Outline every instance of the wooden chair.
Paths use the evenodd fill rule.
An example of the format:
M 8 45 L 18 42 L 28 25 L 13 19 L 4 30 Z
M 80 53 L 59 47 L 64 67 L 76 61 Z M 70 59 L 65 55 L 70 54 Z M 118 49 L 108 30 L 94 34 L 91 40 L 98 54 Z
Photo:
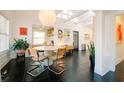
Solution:
M 66 55 L 72 53 L 73 53 L 73 48 L 74 50 L 73 46 L 69 46 L 67 45 L 65 46 L 66 50 Z
M 66 52 L 66 48 L 59 48 L 57 54 L 57 58 L 60 59 L 64 57 Z

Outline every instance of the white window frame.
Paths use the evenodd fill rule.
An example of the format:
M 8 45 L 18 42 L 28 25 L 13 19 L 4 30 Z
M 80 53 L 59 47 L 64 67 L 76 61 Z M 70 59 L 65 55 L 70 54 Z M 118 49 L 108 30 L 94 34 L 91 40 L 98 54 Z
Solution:
M 43 44 L 45 41 L 45 32 L 43 31 L 38 31 L 34 30 L 32 35 L 33 37 L 33 38 L 32 42 L 33 40 L 32 44 L 35 45 L 43 45 Z M 35 37 L 34 36 L 34 32 L 43 32 L 44 34 L 44 42 L 40 44 L 35 44 L 34 41 Z M 41 42 L 42 42 L 42 41 L 41 40 Z
M 9 22 L 8 18 L 7 18 L 2 14 L 0 12 L 0 16 L 1 16 L 6 20 L 7 24 L 5 29 L 8 30 L 4 33 L 5 32 L 0 32 L 0 35 L 4 36 L 8 38 L 8 41 L 6 42 L 7 46 L 7 48 L 2 50 L 0 50 L 0 54 L 1 56 L 4 52 L 5 53 L 9 51 Z M 1 42 L 1 41 L 0 40 L 0 42 Z

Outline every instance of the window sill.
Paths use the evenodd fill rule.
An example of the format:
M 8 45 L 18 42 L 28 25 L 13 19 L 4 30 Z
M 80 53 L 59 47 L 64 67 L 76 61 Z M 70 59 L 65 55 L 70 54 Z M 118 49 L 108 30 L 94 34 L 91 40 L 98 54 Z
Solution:
M 0 56 L 5 54 L 9 52 L 9 49 L 5 50 L 0 52 Z

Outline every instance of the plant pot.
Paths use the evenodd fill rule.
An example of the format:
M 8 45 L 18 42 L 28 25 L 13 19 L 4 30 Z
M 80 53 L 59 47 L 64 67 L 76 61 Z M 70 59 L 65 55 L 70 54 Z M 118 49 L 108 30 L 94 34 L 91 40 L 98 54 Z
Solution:
M 90 55 L 90 59 L 91 67 L 93 70 L 95 66 L 95 57 Z
M 17 54 L 25 54 L 25 50 L 21 49 L 22 50 L 17 50 Z
M 21 49 L 22 50 L 17 50 L 17 62 L 24 62 L 25 60 L 25 50 Z

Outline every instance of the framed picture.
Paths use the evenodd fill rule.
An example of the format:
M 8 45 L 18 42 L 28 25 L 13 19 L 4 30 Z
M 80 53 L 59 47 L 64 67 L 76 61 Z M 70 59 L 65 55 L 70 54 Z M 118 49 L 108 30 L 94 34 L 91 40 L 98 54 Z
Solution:
M 26 36 L 27 34 L 27 28 L 25 27 L 20 27 L 19 32 L 20 35 L 22 35 Z
M 63 32 L 60 28 L 58 31 L 58 38 L 63 38 Z
M 47 30 L 47 36 L 50 37 L 54 36 L 54 28 L 51 28 Z
M 121 24 L 117 24 L 116 33 L 117 43 L 122 43 L 123 39 L 123 25 Z
M 64 37 L 65 37 L 69 38 L 70 36 L 70 30 L 68 29 L 64 29 Z
M 85 40 L 89 40 L 90 39 L 90 35 L 88 34 L 84 34 L 84 38 Z

